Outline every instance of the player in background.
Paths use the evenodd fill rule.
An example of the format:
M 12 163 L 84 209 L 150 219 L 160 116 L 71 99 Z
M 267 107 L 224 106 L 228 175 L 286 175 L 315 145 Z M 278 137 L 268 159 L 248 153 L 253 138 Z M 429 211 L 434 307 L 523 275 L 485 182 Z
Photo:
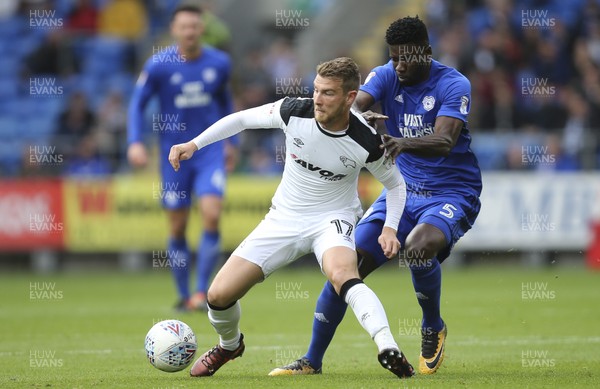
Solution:
M 447 328 L 440 314 L 441 274 L 440 263 L 447 258 L 453 246 L 472 226 L 480 210 L 481 175 L 477 160 L 470 148 L 471 139 L 467 127 L 467 116 L 470 106 L 470 83 L 461 73 L 432 59 L 426 25 L 417 17 L 406 17 L 392 22 L 386 33 L 390 59 L 388 63 L 373 69 L 361 87 L 354 105 L 368 121 L 384 119 L 389 135 L 384 135 L 384 145 L 405 178 L 407 187 L 407 204 L 397 232 L 404 251 L 400 253 L 400 259 L 410 268 L 417 299 L 422 309 L 422 340 L 419 367 L 420 374 L 432 374 L 438 369 L 443 359 Z M 322 359 L 345 312 L 347 305 L 334 291 L 330 283 L 326 284 L 317 301 L 311 342 L 307 354 L 289 365 L 272 370 L 270 375 L 314 374 L 321 373 Z M 385 216 L 385 191 L 365 213 L 356 230 L 356 242 L 362 279 L 388 260 L 375 242 Z M 365 111 L 377 102 L 381 104 L 383 115 Z
M 182 5 L 173 12 L 170 29 L 176 44 L 157 51 L 146 63 L 137 83 L 130 103 L 128 117 L 128 158 L 133 167 L 144 167 L 148 161 L 147 151 L 142 141 L 143 117 L 146 105 L 153 96 L 158 96 L 160 104 L 160 114 L 154 114 L 152 124 L 159 137 L 162 204 L 168 214 L 169 230 L 168 251 L 179 298 L 176 308 L 180 310 L 206 310 L 206 293 L 211 275 L 219 259 L 220 245 L 219 225 L 225 182 L 225 154 L 223 142 L 216 143 L 204 149 L 177 174 L 173 172 L 167 160 L 170 147 L 200 133 L 222 117 L 232 112 L 232 103 L 228 85 L 231 69 L 229 56 L 223 52 L 208 46 L 199 45 L 203 30 L 200 8 L 191 5 Z M 191 296 L 189 288 L 190 256 L 185 234 L 192 202 L 192 192 L 198 197 L 198 206 L 203 224 L 203 230 L 197 252 L 196 293 Z
M 208 292 L 209 320 L 220 337 L 220 342 L 196 361 L 190 372 L 192 376 L 211 376 L 228 361 L 242 355 L 245 347 L 239 325 L 241 311 L 239 301 L 251 288 L 273 272 L 309 252 L 314 252 L 323 272 L 333 285 L 336 295 L 351 306 L 357 318 L 378 346 L 378 359 L 382 366 L 402 378 L 412 376 L 415 372 L 398 347 L 390 331 L 385 312 L 377 296 L 359 278 L 354 240 L 354 226 L 362 212 L 357 190 L 358 178 L 362 166 L 368 168 L 387 188 L 387 215 L 379 227 L 376 239 L 384 256 L 391 257 L 398 253 L 397 227 L 403 211 L 405 199 L 404 181 L 391 160 L 385 157 L 381 139 L 359 114 L 350 111 L 360 84 L 360 75 L 357 64 L 350 58 L 338 58 L 318 65 L 312 99 L 285 98 L 274 103 L 236 113 L 223 118 L 190 142 L 173 146 L 168 160 L 176 170 L 185 168 L 179 161 L 191 158 L 195 151 L 248 128 L 282 128 L 286 138 L 286 157 L 282 179 L 272 200 L 272 206 L 265 218 L 238 247 L 215 277 Z

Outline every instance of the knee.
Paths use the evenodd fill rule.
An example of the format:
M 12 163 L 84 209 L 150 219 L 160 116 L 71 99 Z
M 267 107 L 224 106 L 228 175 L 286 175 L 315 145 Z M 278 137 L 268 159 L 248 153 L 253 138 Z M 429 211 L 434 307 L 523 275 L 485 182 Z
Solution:
M 176 221 L 178 222 L 173 222 L 171 226 L 171 236 L 176 239 L 181 239 L 185 237 L 186 223 L 183 221 Z
M 347 271 L 341 270 L 335 270 L 330 273 L 329 278 L 330 283 L 332 284 L 337 294 L 339 295 L 343 284 L 350 279 L 354 278 L 358 278 L 355 276 L 353 277 L 351 273 L 350 275 Z
M 420 236 L 418 237 L 409 237 L 406 241 L 405 245 L 406 257 L 414 259 L 430 259 L 436 256 L 438 252 L 442 248 L 440 242 L 428 238 L 424 236 Z
M 217 285 L 211 285 L 207 293 L 207 302 L 214 306 L 219 307 L 225 307 L 231 304 L 229 297 L 225 291 Z
M 213 232 L 218 231 L 219 227 L 220 212 L 216 210 L 213 211 L 205 212 L 202 216 L 204 230 L 211 232 Z

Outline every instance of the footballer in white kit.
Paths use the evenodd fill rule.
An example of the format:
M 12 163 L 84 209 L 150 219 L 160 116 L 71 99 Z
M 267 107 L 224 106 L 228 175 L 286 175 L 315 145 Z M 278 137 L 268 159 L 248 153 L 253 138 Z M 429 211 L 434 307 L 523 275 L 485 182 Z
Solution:
M 285 98 L 274 103 L 249 110 L 242 114 L 247 118 L 245 125 L 255 128 L 282 128 L 286 136 L 286 158 L 282 180 L 272 200 L 272 208 L 260 225 L 241 243 L 234 253 L 259 265 L 266 276 L 307 253 L 314 252 L 321 265 L 322 252 L 331 247 L 344 246 L 354 250 L 354 226 L 363 213 L 357 191 L 358 178 L 361 168 L 365 167 L 390 190 L 403 193 L 404 182 L 399 171 L 395 169 L 391 160 L 384 158 L 384 150 L 379 147 L 381 139 L 360 115 L 351 112 L 348 129 L 340 132 L 330 132 L 321 127 L 314 117 L 314 99 Z M 401 213 L 404 206 L 404 196 L 401 196 L 401 202 L 396 204 L 396 214 Z M 396 229 L 398 223 L 392 215 L 387 225 Z M 228 127 L 228 131 L 233 131 L 235 127 Z
M 273 272 L 307 253 L 314 252 L 324 273 L 342 299 L 346 301 L 378 347 L 378 359 L 382 366 L 402 378 L 415 374 L 392 336 L 384 309 L 376 295 L 359 278 L 353 230 L 362 212 L 357 190 L 360 169 L 366 167 L 387 189 L 387 210 L 385 222 L 378 240 L 386 256 L 396 255 L 400 247 L 396 234 L 406 199 L 405 183 L 400 172 L 385 155 L 381 138 L 360 115 L 351 110 L 360 82 L 358 67 L 352 59 L 343 57 L 320 64 L 315 77 L 313 98 L 285 98 L 277 102 L 246 110 L 224 117 L 191 141 L 173 146 L 168 159 L 176 171 L 181 161 L 191 158 L 196 150 L 250 128 L 281 128 L 286 136 L 286 159 L 282 180 L 272 200 L 272 206 L 265 218 L 238 247 L 215 277 L 208 291 L 209 320 L 220 336 L 219 344 L 200 357 L 189 372 L 194 377 L 211 376 L 225 363 L 244 354 L 245 344 L 238 326 L 241 314 L 239 301 L 251 288 Z

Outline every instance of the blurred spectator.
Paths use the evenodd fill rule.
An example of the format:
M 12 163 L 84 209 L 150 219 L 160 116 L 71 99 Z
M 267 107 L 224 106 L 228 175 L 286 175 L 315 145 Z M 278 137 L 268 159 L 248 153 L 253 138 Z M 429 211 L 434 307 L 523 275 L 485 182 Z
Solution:
M 298 76 L 298 60 L 295 52 L 290 42 L 284 38 L 277 38 L 270 47 L 266 57 L 264 60 L 264 67 L 269 73 L 272 79 L 273 86 L 279 80 L 288 80 Z
M 202 37 L 202 42 L 209 45 L 225 51 L 229 51 L 229 45 L 231 37 L 231 34 L 227 26 L 214 14 L 204 8 L 202 16 L 205 24 L 205 31 Z
M 146 9 L 141 1 L 137 0 L 111 0 L 105 6 L 101 8 L 98 24 L 98 32 L 100 36 L 96 43 L 98 49 L 114 57 L 112 60 L 113 64 L 109 64 L 106 69 L 111 69 L 111 73 L 126 70 L 132 74 L 136 69 L 136 54 L 137 50 L 136 45 L 145 35 L 148 29 L 148 20 Z
M 99 153 L 97 142 L 93 134 L 89 134 L 89 135 L 82 137 L 76 145 L 73 153 L 69 159 L 67 160 L 64 173 L 69 176 L 74 176 L 78 178 L 86 178 L 111 174 L 110 164 L 108 160 Z
M 83 34 L 90 35 L 95 34 L 98 24 L 98 11 L 94 5 L 92 0 L 77 0 L 76 4 L 69 14 L 66 21 L 66 27 L 69 32 L 73 32 L 79 34 Z
M 31 75 L 43 75 L 66 76 L 73 73 L 75 69 L 74 58 L 71 50 L 63 39 L 63 31 L 59 29 L 54 30 L 50 30 L 45 37 L 44 41 L 26 58 L 25 62 L 26 68 L 24 76 L 27 78 Z
M 90 108 L 86 96 L 81 92 L 75 92 L 71 97 L 65 111 L 60 114 L 58 122 L 58 129 L 54 143 L 61 154 L 68 159 L 73 155 L 82 139 L 90 135 L 96 120 L 94 114 Z
M 1 2 L 0 3 L 0 20 L 3 19 L 7 19 L 13 16 L 17 11 L 19 7 L 19 0 L 5 0 Z
M 472 104 L 468 123 L 472 131 L 489 132 L 492 139 L 503 139 L 490 145 L 474 142 L 474 147 L 482 147 L 482 154 L 498 156 L 488 168 L 539 169 L 538 165 L 524 164 L 522 145 L 557 148 L 557 164 L 546 168 L 597 168 L 600 164 L 600 146 L 594 129 L 600 121 L 600 2 L 596 0 L 473 0 L 456 2 L 448 0 L 429 0 L 421 7 L 429 25 L 434 58 L 459 70 L 469 78 L 472 88 Z M 167 0 L 150 1 L 132 0 L 2 0 L 0 4 L 1 35 L 0 46 L 10 54 L 1 60 L 0 87 L 6 97 L 0 100 L 0 114 L 6 115 L 6 122 L 18 120 L 41 100 L 25 95 L 32 101 L 16 104 L 24 89 L 15 75 L 20 73 L 23 77 L 52 77 L 68 91 L 74 87 L 94 97 L 90 107 L 81 110 L 76 93 L 61 117 L 56 139 L 65 136 L 71 139 L 87 136 L 94 124 L 94 116 L 98 115 L 96 147 L 117 169 L 123 157 L 124 106 L 130 95 L 129 88 L 121 88 L 121 95 L 112 91 L 140 69 L 137 53 L 159 43 L 171 44 L 156 38 L 167 33 L 171 11 L 180 2 Z M 256 44 L 243 53 L 234 53 L 240 70 L 232 77 L 237 110 L 257 106 L 290 95 L 310 96 L 312 76 L 298 73 L 298 59 L 292 35 L 299 38 L 303 29 L 291 34 L 271 30 L 256 37 Z M 243 133 L 241 148 L 248 153 L 242 170 L 269 173 L 277 156 L 271 151 L 279 146 L 276 131 L 253 130 Z M 228 6 L 216 0 L 187 0 L 205 9 L 205 43 L 226 49 L 233 33 L 243 33 L 221 22 L 218 12 Z M 319 9 L 342 1 L 291 0 L 287 7 L 300 10 L 311 18 L 323 15 Z M 64 19 L 64 28 L 26 28 L 32 10 L 49 15 L 56 21 Z M 45 101 L 39 114 L 54 122 L 62 104 Z M 68 150 L 76 143 L 57 141 L 57 145 Z M 37 174 L 35 169 L 28 167 L 28 174 Z
M 546 142 L 544 150 L 545 155 L 547 158 L 542 158 L 539 163 L 535 164 L 538 171 L 574 171 L 580 169 L 580 164 L 576 155 L 566 152 L 558 135 L 548 135 L 546 138 Z
M 53 6 L 53 2 L 50 0 L 21 0 L 19 5 L 18 12 L 23 15 L 29 18 L 30 14 L 30 11 L 35 10 L 40 10 L 38 11 L 46 10 L 50 11 L 54 10 Z
M 100 152 L 109 158 L 115 170 L 125 162 L 126 148 L 126 121 L 127 123 L 125 104 L 122 94 L 117 91 L 112 91 L 106 97 L 99 108 L 97 120 L 98 136 L 98 144 Z
M 258 106 L 271 101 L 274 97 L 272 86 L 273 82 L 263 63 L 264 53 L 260 47 L 255 47 L 247 52 L 244 56 L 245 60 L 241 66 L 238 78 L 238 87 L 235 94 L 238 98 L 240 104 L 239 109 L 244 109 Z
M 146 9 L 141 1 L 137 0 L 112 0 L 101 9 L 99 20 L 99 33 L 104 36 L 124 39 L 125 40 L 134 41 L 143 37 L 147 29 L 148 19 L 147 21 Z
M 248 173 L 264 175 L 277 175 L 282 173 L 284 160 L 283 156 L 280 156 L 281 160 L 277 162 L 276 156 L 266 150 L 262 147 L 259 147 L 251 150 L 246 172 Z
M 563 143 L 564 147 L 567 153 L 571 155 L 576 155 L 580 153 L 584 147 L 584 139 L 586 130 L 589 124 L 588 119 L 589 106 L 586 100 L 577 92 L 571 88 L 568 88 L 563 94 L 564 105 L 567 107 L 568 117 L 564 126 Z
M 202 36 L 202 41 L 203 43 L 225 51 L 229 51 L 229 46 L 231 38 L 231 33 L 229 28 L 214 12 L 214 1 L 208 0 L 197 0 L 190 2 L 202 9 L 202 17 L 204 24 L 204 32 Z

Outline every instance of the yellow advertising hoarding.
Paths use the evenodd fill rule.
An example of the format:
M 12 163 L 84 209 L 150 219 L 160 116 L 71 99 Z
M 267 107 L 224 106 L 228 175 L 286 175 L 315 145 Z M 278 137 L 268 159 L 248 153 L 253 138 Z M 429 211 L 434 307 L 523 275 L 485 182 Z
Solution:
M 145 175 L 115 176 L 103 181 L 88 181 L 64 180 L 64 195 L 67 250 L 77 252 L 93 252 L 146 251 L 164 249 L 168 236 L 168 228 L 166 215 L 161 206 L 160 197 L 160 181 L 158 177 Z M 262 219 L 269 209 L 271 198 L 279 182 L 279 177 L 270 178 L 254 177 L 231 177 L 228 181 L 226 199 L 221 223 L 222 241 L 222 250 L 232 251 L 239 243 Z M 189 246 L 193 248 L 197 244 L 200 228 L 200 217 L 196 206 L 193 206 L 187 233 Z
M 69 252 L 109 252 L 161 250 L 165 248 L 168 237 L 167 217 L 161 206 L 161 186 L 159 176 L 147 175 L 117 175 L 104 180 L 83 181 L 70 179 L 64 181 L 63 200 L 65 216 L 65 247 Z M 239 176 L 228 177 L 227 190 L 221 223 L 222 251 L 231 252 L 253 229 L 263 218 L 269 209 L 272 197 L 281 177 Z M 188 244 L 194 250 L 198 242 L 201 222 L 197 206 L 193 206 L 187 232 Z M 370 202 L 376 198 L 381 186 L 368 175 L 361 178 L 360 194 Z

